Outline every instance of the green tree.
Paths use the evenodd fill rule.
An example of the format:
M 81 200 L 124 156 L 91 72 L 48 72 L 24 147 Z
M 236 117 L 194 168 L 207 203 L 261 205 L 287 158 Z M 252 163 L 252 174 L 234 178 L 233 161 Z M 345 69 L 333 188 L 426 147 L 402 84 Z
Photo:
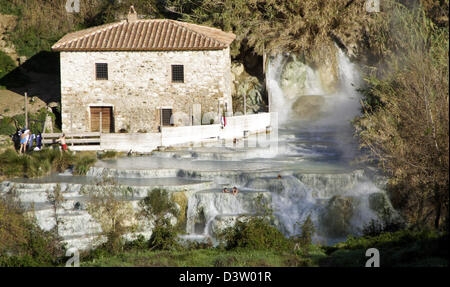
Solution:
M 308 215 L 307 219 L 304 221 L 301 227 L 301 233 L 299 237 L 298 238 L 298 243 L 303 246 L 307 246 L 312 244 L 312 238 L 315 232 L 315 229 L 314 224 L 311 218 L 311 215 Z
M 170 200 L 168 192 L 165 190 L 156 188 L 150 191 L 146 197 L 139 202 L 139 205 L 141 209 L 140 215 L 150 221 L 154 225 L 149 243 L 149 248 L 154 249 L 164 250 L 177 249 L 180 247 L 177 241 L 177 228 L 171 224 L 170 217 L 178 217 L 179 212 L 174 202 Z
M 132 204 L 128 200 L 128 192 L 126 188 L 119 186 L 115 180 L 104 177 L 94 185 L 88 185 L 84 186 L 81 192 L 89 197 L 89 200 L 86 208 L 88 212 L 100 225 L 102 230 L 101 234 L 107 238 L 106 244 L 104 245 L 109 252 L 116 253 L 123 249 L 124 241 L 123 237 L 124 235 L 137 229 L 138 225 Z
M 2 51 L 0 51 L 0 79 L 7 74 L 16 68 L 16 65 L 14 61 L 13 61 L 11 57 Z
M 238 36 L 232 46 L 232 56 L 239 54 L 241 44 L 246 43 L 253 48 L 254 52 L 261 55 L 265 52 L 298 52 L 303 53 L 316 61 L 320 61 L 323 57 L 323 52 L 331 51 L 337 41 L 343 47 L 352 49 L 364 40 L 364 29 L 374 16 L 364 10 L 365 0 L 347 1 L 305 0 L 284 1 L 274 0 L 212 0 L 200 1 L 193 0 L 189 1 L 167 1 L 179 11 L 183 20 L 204 24 L 234 32 Z
M 393 3 L 385 21 L 390 30 L 380 29 L 378 38 L 385 51 L 382 58 L 366 77 L 367 86 L 363 91 L 363 115 L 354 122 L 361 141 L 361 147 L 370 151 L 372 161 L 377 163 L 390 176 L 388 187 L 394 206 L 402 212 L 409 222 L 417 226 L 429 225 L 439 229 L 443 216 L 448 214 L 449 193 L 449 106 L 448 81 L 449 75 L 448 58 L 449 40 L 448 27 L 439 27 L 429 19 L 421 6 L 409 8 L 397 3 Z

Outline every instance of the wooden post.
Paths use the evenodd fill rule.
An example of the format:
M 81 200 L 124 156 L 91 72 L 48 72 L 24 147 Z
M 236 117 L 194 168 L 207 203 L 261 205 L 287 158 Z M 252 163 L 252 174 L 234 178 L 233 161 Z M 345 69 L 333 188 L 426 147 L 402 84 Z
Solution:
M 27 92 L 25 92 L 25 129 L 28 129 L 28 119 L 27 104 Z
M 218 113 L 219 125 L 221 123 L 221 119 L 220 108 L 220 101 L 218 101 Z
M 246 115 L 247 110 L 246 97 L 246 93 L 244 93 L 244 98 L 243 96 L 244 102 L 244 115 Z
M 266 55 L 265 48 L 265 44 L 263 44 L 263 73 L 265 77 L 266 69 Z
M 163 114 L 162 116 L 163 109 L 161 108 L 159 109 L 160 119 L 160 145 L 162 148 L 163 144 L 163 132 L 162 134 L 163 126 Z
M 100 135 L 102 132 L 102 113 L 100 110 L 100 116 L 99 129 Z
M 163 115 L 162 114 L 163 110 L 164 109 L 160 108 L 160 131 L 162 135 L 163 120 Z
M 73 122 L 72 111 L 70 114 L 70 119 L 71 123 L 70 126 L 70 130 L 72 134 L 72 146 L 73 148 L 74 144 L 73 138 L 74 140 L 73 131 Z
M 268 95 L 268 110 L 270 113 L 270 101 L 271 103 L 270 97 L 270 93 L 268 92 L 267 77 L 266 73 L 267 67 L 267 55 L 265 49 L 265 44 L 263 44 L 263 71 L 264 81 L 266 89 L 265 89 Z

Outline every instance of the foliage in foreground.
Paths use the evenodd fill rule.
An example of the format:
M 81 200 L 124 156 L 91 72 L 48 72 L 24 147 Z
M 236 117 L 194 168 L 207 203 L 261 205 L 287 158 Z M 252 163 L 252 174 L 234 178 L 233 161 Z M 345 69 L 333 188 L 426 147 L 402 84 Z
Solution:
M 247 267 L 251 266 L 272 267 L 300 267 L 319 266 L 352 267 L 364 267 L 367 259 L 365 253 L 368 248 L 374 247 L 380 249 L 381 267 L 418 266 L 448 266 L 448 235 L 431 232 L 416 232 L 403 230 L 393 233 L 385 233 L 378 236 L 370 236 L 357 238 L 351 237 L 347 241 L 331 247 L 312 245 L 306 246 L 302 249 L 286 250 L 282 251 L 271 249 L 256 250 L 249 248 L 242 248 L 229 250 L 219 247 L 214 248 L 206 246 L 202 248 L 185 247 L 175 250 L 149 250 L 145 240 L 141 239 L 139 243 L 129 243 L 123 252 L 115 255 L 99 250 L 95 250 L 81 259 L 82 266 L 160 266 L 183 267 Z
M 179 212 L 174 202 L 169 198 L 169 194 L 164 190 L 155 188 L 145 198 L 141 200 L 139 204 L 141 208 L 141 216 L 153 223 L 154 226 L 151 237 L 149 241 L 149 245 L 150 249 L 163 250 L 170 250 L 179 249 L 180 245 L 177 241 L 177 232 L 179 231 L 176 227 L 172 225 L 169 218 L 178 216 Z
M 449 100 L 448 86 L 449 73 L 448 58 L 449 40 L 448 27 L 437 27 L 425 14 L 422 8 L 410 9 L 400 5 L 394 5 L 387 18 L 386 27 L 391 31 L 388 38 L 384 38 L 385 56 L 366 78 L 367 86 L 364 90 L 363 115 L 355 123 L 361 142 L 361 146 L 371 152 L 372 158 L 390 177 L 388 186 L 392 203 L 413 225 L 440 228 L 448 227 L 449 197 Z M 380 34 L 385 30 L 380 29 Z
M 221 236 L 226 243 L 226 248 L 229 250 L 238 249 L 261 250 L 269 249 L 270 250 L 286 250 L 293 248 L 293 244 L 274 226 L 264 218 L 251 218 L 245 221 L 238 220 L 234 226 L 226 229 Z
M 224 241 L 227 250 L 241 249 L 258 250 L 275 250 L 279 251 L 293 249 L 293 242 L 289 240 L 272 224 L 273 220 L 273 211 L 269 206 L 267 201 L 261 193 L 256 199 L 256 214 L 243 220 L 238 219 L 234 225 L 225 229 L 219 234 L 219 238 Z
M 101 241 L 104 236 L 107 241 L 101 246 L 112 253 L 115 254 L 122 250 L 124 243 L 124 235 L 136 229 L 135 213 L 130 201 L 128 201 L 129 195 L 127 189 L 117 184 L 115 180 L 104 177 L 97 181 L 95 185 L 86 185 L 82 187 L 81 193 L 89 197 L 86 209 L 91 216 L 100 224 L 102 231 L 98 239 Z
M 377 248 L 380 253 L 380 267 L 400 267 L 404 266 L 416 267 L 420 266 L 427 267 L 442 267 L 449 266 L 448 256 L 449 256 L 448 242 L 449 238 L 448 233 L 438 233 L 434 231 L 420 231 L 402 230 L 391 233 L 383 233 L 377 236 L 354 237 L 350 237 L 346 242 L 340 243 L 332 247 L 325 247 L 324 249 L 328 256 L 320 259 L 319 265 L 324 266 L 352 266 L 356 267 L 364 266 L 367 259 L 365 253 L 368 248 Z
M 64 248 L 61 244 L 61 240 L 53 231 L 44 231 L 37 226 L 33 219 L 26 216 L 19 203 L 15 200 L 14 194 L 8 194 L 0 197 L 0 266 L 12 266 L 16 267 L 23 266 L 52 266 L 60 264 L 60 260 L 64 254 Z
M 18 177 L 28 177 L 28 178 L 44 176 L 56 171 L 57 172 L 62 172 L 69 168 L 74 168 L 74 175 L 84 175 L 96 161 L 95 155 L 92 155 L 88 153 L 83 154 L 81 153 L 73 154 L 70 152 L 62 152 L 57 149 L 44 149 L 40 151 L 22 155 L 11 149 L 9 149 L 0 154 L 0 176 L 6 176 L 7 178 Z

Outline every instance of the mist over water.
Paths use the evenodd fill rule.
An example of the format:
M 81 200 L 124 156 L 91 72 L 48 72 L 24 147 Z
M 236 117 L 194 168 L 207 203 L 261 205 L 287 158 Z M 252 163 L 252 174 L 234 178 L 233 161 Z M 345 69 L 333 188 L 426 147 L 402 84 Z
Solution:
M 299 177 L 291 176 L 281 179 L 283 187 L 280 192 L 274 192 L 272 202 L 282 230 L 289 235 L 299 233 L 302 229 L 295 228 L 295 224 L 304 222 L 310 215 L 318 231 L 315 240 L 324 243 L 333 243 L 344 239 L 347 234 L 360 234 L 363 227 L 372 219 L 378 218 L 376 212 L 370 208 L 369 195 L 382 192 L 362 174 L 359 178 L 351 178 L 352 172 L 362 167 L 355 167 L 352 162 L 358 154 L 358 146 L 353 134 L 351 122 L 360 112 L 360 96 L 357 90 L 361 83 L 358 69 L 339 48 L 337 54 L 337 84 L 333 91 L 327 93 L 321 79 L 320 73 L 300 61 L 295 55 L 279 54 L 269 58 L 267 73 L 267 86 L 271 103 L 271 111 L 278 113 L 281 152 L 289 150 L 288 155 L 304 158 L 304 166 L 313 166 L 313 168 L 299 168 L 305 175 Z M 321 192 L 316 189 L 333 189 L 334 193 Z M 337 221 L 346 222 L 338 227 Z
M 361 234 L 363 227 L 373 219 L 378 219 L 379 211 L 373 206 L 374 198 L 382 201 L 385 206 L 390 206 L 387 198 L 384 193 L 364 175 L 363 167 L 352 164 L 359 152 L 350 121 L 360 113 L 359 95 L 357 89 L 361 82 L 357 68 L 342 51 L 337 50 L 337 83 L 333 91 L 326 93 L 319 72 L 299 61 L 295 55 L 281 54 L 270 57 L 266 77 L 271 104 L 271 111 L 278 113 L 278 149 L 276 154 L 264 156 L 265 149 L 252 148 L 242 149 L 247 156 L 239 159 L 239 170 L 235 170 L 233 176 L 226 176 L 221 179 L 242 189 L 240 196 L 236 197 L 225 194 L 197 193 L 190 198 L 188 208 L 188 236 L 214 237 L 214 230 L 236 220 L 240 216 L 254 212 L 251 195 L 262 191 L 270 200 L 276 219 L 276 225 L 287 237 L 301 233 L 301 224 L 310 216 L 317 231 L 313 241 L 325 244 L 332 244 L 344 240 L 350 234 L 356 235 Z M 199 222 L 199 217 L 203 217 L 204 228 L 195 231 L 195 222 Z M 232 156 L 229 161 L 216 162 L 225 170 L 230 163 L 234 161 Z M 259 165 L 261 172 L 254 172 Z
M 360 113 L 360 95 L 357 90 L 361 83 L 360 77 L 357 66 L 351 62 L 345 54 L 339 49 L 337 52 L 337 67 L 333 67 L 337 70 L 338 83 L 334 92 L 325 92 L 319 72 L 314 70 L 299 60 L 295 55 L 285 54 L 278 54 L 269 58 L 269 62 L 266 75 L 267 79 L 267 87 L 271 100 L 271 111 L 278 113 L 279 121 L 280 125 L 293 125 L 305 128 L 320 128 L 326 126 L 349 126 L 351 120 Z M 315 109 L 304 114 L 292 108 L 300 99 L 304 99 L 304 105 Z
M 85 176 L 57 175 L 36 179 L 18 179 L 11 183 L 4 182 L 0 186 L 0 190 L 7 191 L 15 185 L 20 191 L 22 202 L 27 206 L 39 205 L 37 220 L 44 229 L 49 230 L 53 227 L 52 210 L 46 202 L 45 190 L 51 189 L 60 184 L 66 195 L 70 196 L 62 236 L 67 243 L 82 249 L 89 245 L 100 228 L 85 210 L 72 210 L 75 203 L 85 205 L 86 198 L 79 193 L 81 185 L 94 183 L 94 179 L 106 176 L 118 179 L 118 183 L 133 189 L 133 197 L 128 199 L 135 205 L 154 187 L 164 188 L 170 192 L 182 193 L 181 198 L 185 198 L 186 234 L 179 237 L 189 240 L 211 240 L 215 243 L 218 232 L 257 211 L 256 198 L 261 195 L 273 210 L 275 217 L 274 225 L 287 236 L 299 234 L 301 225 L 310 215 L 317 231 L 314 240 L 323 244 L 332 244 L 344 240 L 349 234 L 358 235 L 371 219 L 376 219 L 387 209 L 395 213 L 384 191 L 368 179 L 362 166 L 352 164 L 359 152 L 350 122 L 359 112 L 359 97 L 357 90 L 360 80 L 357 67 L 342 52 L 338 50 L 335 70 L 337 78 L 331 89 L 332 78 L 323 78 L 328 76 L 306 65 L 293 55 L 281 54 L 270 58 L 267 73 L 267 87 L 270 94 L 272 111 L 277 112 L 279 125 L 274 120 L 271 133 L 252 135 L 235 143 L 231 140 L 180 146 L 160 151 L 153 151 L 151 155 L 133 156 L 99 161 Z M 236 195 L 221 192 L 225 186 L 230 190 L 234 185 L 241 191 Z M 146 229 L 144 233 L 148 238 L 151 234 L 151 229 Z M 272 148 L 271 144 L 276 144 L 276 149 Z

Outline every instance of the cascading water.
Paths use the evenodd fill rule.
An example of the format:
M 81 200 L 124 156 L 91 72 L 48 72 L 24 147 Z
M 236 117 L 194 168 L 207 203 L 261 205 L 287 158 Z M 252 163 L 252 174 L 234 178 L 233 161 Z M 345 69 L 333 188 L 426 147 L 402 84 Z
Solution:
M 360 110 L 359 95 L 357 89 L 361 82 L 357 66 L 350 62 L 345 53 L 338 49 L 336 57 L 337 59 L 337 68 L 338 85 L 334 88 L 334 92 L 326 93 L 322 83 L 321 74 L 310 67 L 298 59 L 297 55 L 285 54 L 278 54 L 269 58 L 269 62 L 266 75 L 266 81 L 271 103 L 271 111 L 279 113 L 279 124 L 291 123 L 296 120 L 300 120 L 311 125 L 311 120 L 313 120 L 313 126 L 320 125 L 345 125 L 356 116 L 358 115 Z M 311 110 L 302 109 L 304 107 L 313 109 Z
M 323 178 L 336 173 L 332 168 L 329 172 L 329 164 L 338 167 L 344 167 L 349 170 L 353 168 L 350 163 L 357 153 L 357 146 L 352 137 L 350 122 L 360 111 L 359 96 L 357 89 L 360 84 L 360 77 L 356 67 L 339 48 L 337 54 L 337 84 L 333 91 L 326 93 L 323 86 L 320 73 L 299 60 L 295 55 L 279 54 L 269 58 L 266 81 L 271 103 L 271 112 L 278 112 L 281 132 L 289 140 L 278 144 L 291 146 L 291 156 L 299 156 L 316 163 L 315 171 L 321 174 Z M 315 240 L 328 243 L 343 240 L 347 234 L 358 234 L 369 221 L 377 218 L 377 213 L 370 208 L 370 194 L 380 194 L 379 189 L 365 177 L 354 180 L 351 185 L 344 186 L 332 195 L 322 192 L 327 184 L 307 181 L 307 175 L 302 175 L 298 178 L 291 176 L 281 179 L 282 189 L 272 195 L 272 204 L 281 226 L 281 230 L 288 235 L 293 235 L 301 230 L 295 228 L 310 216 L 318 230 Z M 327 185 L 339 185 L 339 182 L 331 182 Z M 349 173 L 343 172 L 342 177 Z M 313 188 L 320 189 L 314 192 Z
M 365 177 L 363 168 L 351 164 L 358 152 L 358 147 L 353 137 L 350 122 L 359 112 L 359 96 L 357 90 L 359 79 L 357 67 L 351 63 L 342 51 L 336 51 L 336 67 L 321 69 L 311 68 L 294 55 L 282 54 L 270 57 L 266 77 L 272 112 L 278 112 L 278 133 L 253 135 L 224 147 L 222 141 L 206 143 L 196 146 L 179 147 L 145 156 L 122 157 L 112 160 L 99 161 L 84 177 L 57 175 L 39 179 L 18 179 L 0 184 L 0 192 L 8 192 L 16 188 L 24 205 L 35 206 L 39 203 L 35 214 L 41 227 L 49 230 L 55 223 L 52 218 L 53 210 L 45 194 L 59 183 L 64 186 L 65 196 L 69 198 L 62 213 L 65 217 L 61 235 L 69 245 L 84 249 L 91 245 L 100 228 L 84 208 L 86 199 L 79 191 L 81 185 L 92 184 L 94 178 L 106 176 L 117 178 L 119 184 L 125 185 L 133 191 L 134 196 L 131 200 L 135 206 L 154 187 L 163 188 L 187 200 L 178 204 L 185 216 L 186 234 L 181 237 L 190 240 L 213 239 L 220 230 L 256 212 L 257 197 L 262 195 L 272 207 L 276 219 L 275 224 L 287 237 L 301 232 L 299 227 L 310 215 L 317 231 L 314 239 L 318 242 L 328 244 L 343 240 L 347 235 L 360 233 L 363 226 L 371 220 L 386 214 L 387 209 L 391 215 L 395 213 L 385 193 Z M 237 195 L 222 192 L 223 187 L 238 187 L 240 191 Z M 277 149 L 268 148 L 263 142 L 277 143 Z M 152 231 L 150 226 L 142 232 L 148 238 Z M 249 142 L 259 142 L 255 146 Z M 324 70 L 333 72 L 327 75 Z

